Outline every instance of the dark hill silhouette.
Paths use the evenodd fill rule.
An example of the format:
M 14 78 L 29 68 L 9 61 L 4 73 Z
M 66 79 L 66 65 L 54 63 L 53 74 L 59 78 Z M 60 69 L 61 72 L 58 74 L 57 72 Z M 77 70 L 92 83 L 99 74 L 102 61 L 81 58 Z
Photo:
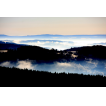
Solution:
M 22 46 L 25 46 L 25 44 L 18 44 L 11 42 L 6 42 L 0 41 L 0 50 L 1 50 L 14 49 L 14 50 Z
M 91 46 L 86 46 L 74 48 L 63 50 L 68 52 L 71 51 L 77 51 L 76 55 L 77 54 L 78 55 L 77 60 L 84 60 L 86 58 L 101 59 L 106 59 L 106 46 L 98 45 L 95 45 Z
M 12 47 L 16 47 L 17 45 L 17 49 L 6 49 L 9 51 L 6 53 L 0 53 L 0 56 L 4 58 L 1 58 L 0 61 L 11 60 L 18 60 L 16 59 L 22 60 L 27 59 L 36 60 L 34 59 L 38 60 L 51 61 L 61 61 L 63 59 L 67 60 L 65 61 L 70 61 L 70 59 L 79 60 L 85 60 L 86 58 L 99 59 L 106 59 L 106 46 L 99 45 L 79 47 L 80 48 L 74 48 L 58 51 L 54 49 L 52 49 L 50 50 L 42 47 L 36 46 L 25 45 L 8 44 L 4 44 L 2 45 L 1 43 L 0 48 L 5 47 L 10 48 L 11 46 L 12 45 Z M 76 51 L 76 53 L 77 57 L 72 58 L 73 53 L 70 51 Z
M 86 57 L 93 58 L 99 58 L 106 59 L 106 47 L 101 45 L 95 45 L 97 46 L 87 47 L 83 47 L 80 49 L 79 49 L 77 53 L 80 55 L 82 55 Z
M 51 49 L 53 50 L 46 49 L 38 46 L 34 46 L 26 45 L 25 46 L 21 46 L 18 48 L 14 50 L 15 49 L 11 50 L 13 49 L 6 49 L 9 51 L 6 53 L 0 53 L 0 56 L 5 58 L 0 59 L 2 60 L 0 61 L 9 60 L 13 60 L 20 59 L 20 60 L 25 59 L 29 59 L 36 60 L 34 59 L 39 60 L 46 60 L 44 61 L 48 60 L 49 61 L 54 60 L 58 60 L 64 58 L 65 58 L 67 57 L 62 54 L 63 53 L 57 54 L 57 50 Z

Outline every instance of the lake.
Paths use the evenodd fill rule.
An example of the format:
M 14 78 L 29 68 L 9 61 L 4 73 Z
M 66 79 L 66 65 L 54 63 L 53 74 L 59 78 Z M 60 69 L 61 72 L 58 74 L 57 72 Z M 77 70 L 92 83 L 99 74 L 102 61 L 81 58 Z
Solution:
M 55 72 L 59 73 L 63 72 L 68 73 L 73 73 L 84 74 L 97 75 L 97 74 L 101 75 L 106 76 L 106 60 L 100 60 L 86 59 L 85 61 L 81 61 L 71 60 L 67 62 L 64 61 L 60 62 L 56 61 L 49 63 L 51 62 L 47 63 L 43 62 L 39 62 L 35 60 L 28 60 L 30 59 L 24 60 L 18 60 L 18 59 L 15 61 L 5 61 L 0 63 L 0 66 L 10 67 L 14 67 L 12 66 L 23 69 L 25 68 L 35 70 L 44 71 L 48 71 L 53 73 Z
M 0 52 L 8 52 L 8 50 L 0 50 Z

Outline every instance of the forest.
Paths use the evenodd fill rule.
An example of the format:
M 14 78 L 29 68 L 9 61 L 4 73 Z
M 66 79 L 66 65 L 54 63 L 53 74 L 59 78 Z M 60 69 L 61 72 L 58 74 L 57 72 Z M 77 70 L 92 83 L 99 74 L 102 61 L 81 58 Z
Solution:
M 100 75 L 89 75 L 77 74 L 70 73 L 66 74 L 65 72 L 61 73 L 54 73 L 48 72 L 45 70 L 39 71 L 41 70 L 37 70 L 19 69 L 14 67 L 12 68 L 8 67 L 4 67 L 0 66 L 0 86 L 8 86 L 6 87 L 12 86 L 16 87 L 21 86 L 21 87 L 32 86 L 44 86 L 42 87 L 49 86 L 68 86 L 106 86 L 105 82 L 106 78 Z M 67 61 L 73 60 L 76 61 L 83 60 L 84 62 L 86 58 L 98 59 L 106 59 L 106 47 L 101 45 L 91 46 L 77 47 L 64 50 L 60 50 L 60 51 L 56 49 L 48 49 L 37 46 L 24 45 L 20 45 L 12 44 L 1 43 L 0 46 L 0 50 L 6 50 L 9 52 L 0 52 L 0 62 L 7 61 L 16 61 L 17 59 L 20 60 L 25 60 L 27 59 L 46 62 L 60 61 L 60 63 L 63 59 Z M 76 51 L 76 53 L 73 53 L 73 51 Z M 75 56 L 77 57 L 72 57 Z
M 88 46 L 76 48 L 72 48 L 64 50 L 58 51 L 57 49 L 53 49 L 53 47 L 51 50 L 37 46 L 25 45 L 17 45 L 20 46 L 15 49 L 10 48 L 10 50 L 7 46 L 8 53 L 7 51 L 6 53 L 0 52 L 0 56 L 4 58 L 0 58 L 0 61 L 11 60 L 18 60 L 16 59 L 23 60 L 27 59 L 36 60 L 34 59 L 39 60 L 44 60 L 45 62 L 47 61 L 51 62 L 49 61 L 62 61 L 60 60 L 64 59 L 68 61 L 71 59 L 72 60 L 85 60 L 85 58 L 100 59 L 106 59 L 106 47 L 101 45 Z M 72 51 L 76 51 L 76 53 L 74 55 L 77 57 L 73 57 L 73 55 Z M 3 44 L 1 45 L 0 43 L 0 47 L 4 45 Z

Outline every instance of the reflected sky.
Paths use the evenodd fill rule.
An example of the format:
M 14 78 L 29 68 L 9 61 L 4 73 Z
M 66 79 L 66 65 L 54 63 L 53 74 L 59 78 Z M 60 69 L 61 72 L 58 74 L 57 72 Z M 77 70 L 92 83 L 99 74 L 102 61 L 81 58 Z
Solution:
M 90 59 L 86 61 L 75 61 L 65 62 L 61 62 L 45 63 L 39 63 L 35 60 L 20 60 L 20 61 L 18 60 L 14 62 L 10 61 L 7 61 L 0 63 L 0 66 L 10 67 L 14 67 L 12 66 L 23 69 L 25 68 L 35 70 L 44 71 L 48 71 L 53 73 L 55 72 L 59 73 L 63 72 L 68 73 L 76 73 L 81 74 L 81 73 L 85 74 L 89 74 L 94 75 L 99 74 L 105 76 L 106 76 L 106 60 L 94 60 Z

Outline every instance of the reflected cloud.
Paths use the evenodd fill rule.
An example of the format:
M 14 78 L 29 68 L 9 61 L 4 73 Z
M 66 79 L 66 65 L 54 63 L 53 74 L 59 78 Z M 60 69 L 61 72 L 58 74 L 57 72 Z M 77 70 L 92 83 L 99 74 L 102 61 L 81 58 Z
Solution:
M 86 67 L 85 67 L 80 64 L 74 63 L 75 62 L 72 62 L 68 63 L 57 63 L 57 68 L 58 66 L 60 70 L 64 70 L 65 72 L 74 73 L 85 73 L 83 72 L 87 73 L 91 73 L 91 70 Z
M 72 64 L 68 63 L 57 63 L 58 66 L 68 67 L 72 67 Z
M 14 67 L 12 66 L 22 69 L 26 68 L 29 69 L 43 71 L 48 71 L 53 73 L 55 72 L 59 73 L 63 72 L 68 73 L 76 73 L 80 74 L 82 73 L 87 75 L 88 74 L 95 75 L 99 74 L 100 75 L 104 75 L 102 76 L 106 75 L 106 61 L 102 61 L 92 60 L 91 59 L 88 61 L 81 61 L 77 62 L 79 61 L 62 62 L 58 62 L 50 63 L 40 62 L 40 63 L 35 60 L 20 60 L 20 61 L 18 60 L 14 62 L 6 61 L 7 62 L 2 62 L 0 65 L 1 66 L 10 67 Z
M 16 63 L 18 69 L 19 68 L 24 69 L 25 68 L 30 69 L 34 69 L 34 68 L 31 63 L 30 61 L 18 61 L 17 65 Z
M 15 68 L 15 64 L 8 61 L 1 63 L 0 66 L 9 67 L 13 67 L 14 66 Z
M 97 67 L 98 63 L 97 59 L 96 61 L 94 61 L 91 59 L 88 60 L 90 61 L 85 61 L 88 63 L 86 65 L 91 68 L 93 68 Z
M 96 71 L 92 72 L 92 74 L 97 75 L 103 75 L 104 77 L 104 72 L 100 72 L 95 70 Z
M 10 62 L 4 62 L 0 64 L 2 66 L 9 66 L 10 64 Z

